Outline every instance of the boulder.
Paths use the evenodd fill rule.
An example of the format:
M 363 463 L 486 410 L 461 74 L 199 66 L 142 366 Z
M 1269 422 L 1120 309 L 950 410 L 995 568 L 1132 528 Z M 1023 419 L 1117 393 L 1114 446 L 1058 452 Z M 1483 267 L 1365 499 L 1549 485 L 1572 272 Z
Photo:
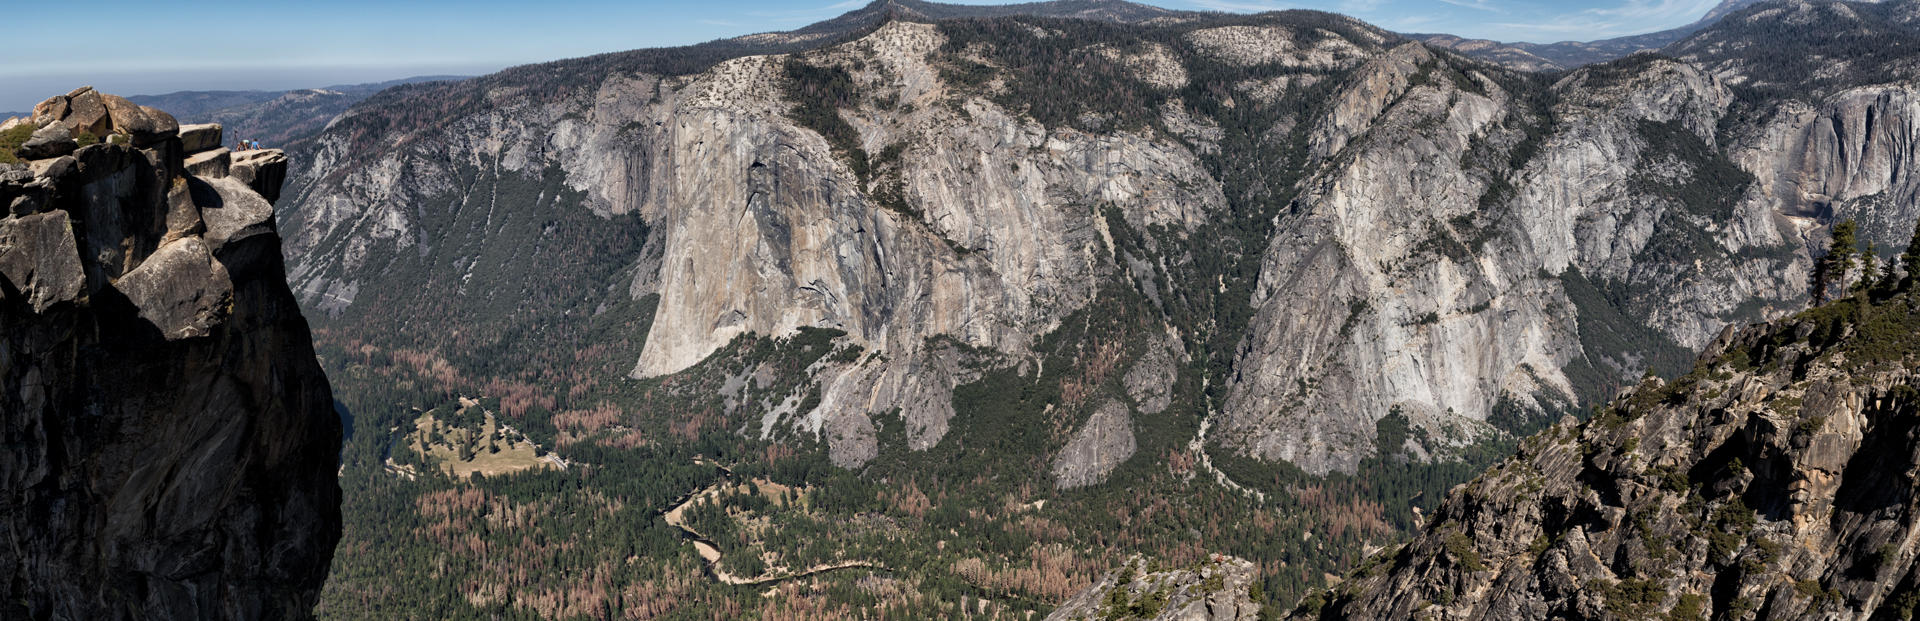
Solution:
M 114 284 L 138 310 L 139 317 L 148 321 L 169 341 L 208 336 L 214 327 L 224 322 L 231 305 L 233 290 L 225 268 L 212 255 L 204 240 L 197 237 L 182 237 L 163 246 L 133 270 L 120 277 Z
M 78 298 L 85 282 L 84 271 L 67 212 L 57 211 L 0 219 L 0 278 L 25 295 L 34 312 L 43 312 L 53 304 Z
M 261 149 L 234 153 L 229 171 L 230 176 L 250 186 L 270 202 L 277 201 L 286 172 L 288 160 L 283 151 L 276 149 Z
M 205 228 L 203 237 L 210 248 L 217 256 L 229 246 L 254 237 L 275 235 L 273 206 L 246 184 L 231 178 L 221 178 L 194 182 L 192 186 Z
M 36 177 L 53 180 L 56 184 L 67 177 L 77 172 L 78 164 L 75 158 L 69 155 L 56 158 L 33 161 L 29 163 L 29 168 Z
M 68 114 L 68 103 L 66 97 L 55 96 L 36 105 L 30 117 L 37 122 L 44 120 L 49 121 L 61 120 Z
M 137 105 L 122 97 L 114 95 L 99 95 L 110 116 L 113 133 L 125 133 L 131 137 L 133 146 L 146 147 L 176 137 L 179 131 L 179 125 L 172 115 L 151 107 Z
M 16 152 L 22 159 L 35 160 L 54 158 L 70 154 L 78 148 L 71 131 L 64 123 L 54 122 L 35 131 L 29 139 Z
M 205 233 L 205 224 L 195 195 L 199 185 L 204 187 L 204 181 L 189 179 L 184 183 L 173 183 L 167 195 L 166 231 L 165 240 L 168 243 L 183 237 Z
M 19 164 L 0 164 L 0 191 L 12 190 L 20 186 L 25 186 L 35 181 L 35 176 L 30 166 Z
M 188 156 L 184 164 L 185 171 L 194 176 L 205 178 L 222 178 L 228 176 L 232 153 L 229 149 L 223 148 L 204 151 Z
M 184 153 L 193 154 L 204 152 L 220 147 L 222 143 L 222 125 L 215 123 L 184 125 L 179 127 L 179 133 Z
M 88 88 L 67 99 L 68 110 L 64 117 L 54 119 L 64 121 L 76 135 L 82 132 L 90 133 L 98 137 L 105 137 L 113 131 L 113 122 L 100 94 Z

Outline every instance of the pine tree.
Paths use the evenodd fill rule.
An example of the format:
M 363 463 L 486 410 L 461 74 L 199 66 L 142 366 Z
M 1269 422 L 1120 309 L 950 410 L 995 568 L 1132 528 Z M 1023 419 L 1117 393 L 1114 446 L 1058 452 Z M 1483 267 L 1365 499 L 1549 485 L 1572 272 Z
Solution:
M 1850 219 L 1833 224 L 1828 255 L 1823 258 L 1815 272 L 1811 304 L 1818 305 L 1827 301 L 1827 293 L 1829 289 L 1837 289 L 1842 292 L 1846 291 L 1847 277 L 1853 266 L 1853 257 L 1857 251 L 1856 224 Z
M 1852 291 L 1866 291 L 1873 287 L 1878 280 L 1879 270 L 1877 248 L 1872 242 L 1868 241 L 1865 249 L 1861 254 L 1861 277 L 1853 284 Z

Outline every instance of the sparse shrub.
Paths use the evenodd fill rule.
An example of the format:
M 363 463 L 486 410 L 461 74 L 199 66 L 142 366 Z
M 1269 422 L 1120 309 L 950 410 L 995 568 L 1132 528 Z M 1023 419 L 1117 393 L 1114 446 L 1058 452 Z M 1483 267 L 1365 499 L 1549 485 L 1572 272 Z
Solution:
M 1474 548 L 1472 541 L 1462 533 L 1456 532 L 1449 535 L 1444 542 L 1447 553 L 1464 569 L 1469 572 L 1478 572 L 1487 569 L 1482 558 Z
M 1705 605 L 1707 601 L 1703 595 L 1688 593 L 1680 596 L 1678 601 L 1672 610 L 1667 615 L 1668 621 L 1697 621 L 1705 618 Z
M 1643 578 L 1633 578 L 1610 584 L 1603 580 L 1598 579 L 1590 581 L 1586 584 L 1588 590 L 1601 594 L 1605 605 L 1605 609 L 1613 618 L 1628 619 L 1641 619 L 1650 618 L 1666 595 L 1664 588 L 1655 580 Z
M 17 150 L 29 140 L 32 134 L 37 129 L 32 123 L 23 123 L 0 134 L 0 164 L 13 164 L 22 162 L 17 157 Z

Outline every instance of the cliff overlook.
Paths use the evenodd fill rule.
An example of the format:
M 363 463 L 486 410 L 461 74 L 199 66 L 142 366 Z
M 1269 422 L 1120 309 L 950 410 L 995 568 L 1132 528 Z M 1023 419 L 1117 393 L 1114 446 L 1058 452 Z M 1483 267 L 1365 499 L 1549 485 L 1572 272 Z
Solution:
M 0 487 L 0 596 L 0 619 L 214 618 L 277 619 L 310 617 L 340 534 L 337 470 L 341 426 L 305 322 L 286 284 L 271 203 L 285 174 L 286 156 L 268 149 L 234 154 L 220 147 L 220 126 L 180 126 L 170 114 L 85 87 L 36 105 L 32 117 L 0 123 L 0 296 Z

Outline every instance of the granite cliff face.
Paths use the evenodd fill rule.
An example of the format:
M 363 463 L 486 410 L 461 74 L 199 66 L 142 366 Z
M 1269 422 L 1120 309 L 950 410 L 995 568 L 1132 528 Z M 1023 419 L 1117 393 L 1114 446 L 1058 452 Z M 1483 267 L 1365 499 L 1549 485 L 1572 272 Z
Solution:
M 951 92 L 927 57 L 946 41 L 930 24 L 895 21 L 851 44 L 801 58 L 747 56 L 688 77 L 613 76 L 579 102 L 512 106 L 456 124 L 430 144 L 387 154 L 338 181 L 308 188 L 290 217 L 292 280 L 315 308 L 339 311 L 352 303 L 378 246 L 431 250 L 406 206 L 438 200 L 458 166 L 496 167 L 501 174 L 535 175 L 551 165 L 566 170 L 566 189 L 583 193 L 580 208 L 611 215 L 638 214 L 652 230 L 625 287 L 635 298 L 657 294 L 659 303 L 632 376 L 649 377 L 684 371 L 742 334 L 781 334 L 809 326 L 845 330 L 858 344 L 887 353 L 871 363 L 818 370 L 823 399 L 815 411 L 788 413 L 809 433 L 851 428 L 848 442 L 832 442 L 836 462 L 856 465 L 872 457 L 870 415 L 900 410 L 913 449 L 939 442 L 952 415 L 953 354 L 929 344 L 935 336 L 1015 355 L 1093 297 L 1101 275 L 1113 272 L 1100 205 L 1118 205 L 1132 224 L 1183 230 L 1225 201 L 1187 147 L 1144 132 L 1098 134 L 1024 120 L 985 98 Z M 791 119 L 783 87 L 790 62 L 848 72 L 867 104 L 845 114 L 867 153 L 898 152 L 891 188 L 867 187 L 828 141 Z M 912 211 L 882 208 L 872 196 L 877 191 L 898 192 Z
M 1920 395 L 1914 384 L 1916 297 L 1908 284 L 1879 286 L 1785 320 L 1726 332 L 1710 346 L 1692 372 L 1668 384 L 1653 379 L 1624 394 L 1585 424 L 1569 419 L 1528 440 L 1518 455 L 1450 494 L 1413 543 L 1373 558 L 1333 592 L 1309 598 L 1295 618 L 1414 619 L 1613 618 L 1910 618 L 1920 603 L 1920 565 L 1916 565 L 1916 418 Z
M 339 488 L 335 479 L 341 430 L 328 383 L 315 359 L 308 328 L 285 281 L 272 204 L 287 163 L 278 152 L 231 154 L 219 147 L 220 126 L 180 126 L 166 113 L 84 88 L 39 105 L 27 122 L 39 128 L 20 150 L 27 164 L 0 165 L 0 290 L 0 427 L 6 439 L 0 458 L 0 539 L 0 616 L 22 619 L 217 618 L 305 618 L 311 614 L 340 532 Z
M 296 178 L 286 212 L 292 280 L 302 300 L 366 339 L 389 339 L 407 321 L 482 319 L 465 305 L 414 305 L 393 292 L 425 290 L 460 301 L 504 286 L 543 306 L 493 312 L 518 327 L 456 338 L 470 350 L 612 313 L 644 326 L 628 374 L 643 379 L 703 370 L 739 378 L 766 372 L 701 366 L 735 338 L 831 327 L 874 356 L 801 368 L 793 392 L 750 404 L 762 437 L 791 431 L 823 439 L 836 463 L 857 467 L 875 456 L 878 429 L 897 415 L 913 450 L 941 443 L 955 414 L 952 392 L 990 366 L 1040 374 L 1033 343 L 1123 285 L 1149 299 L 1177 352 L 1133 346 L 1122 360 L 1086 353 L 1087 369 L 1190 368 L 1205 376 L 1167 401 L 1199 404 L 1215 430 L 1200 442 L 1324 475 L 1388 452 L 1428 459 L 1547 420 L 1651 368 L 1676 372 L 1725 325 L 1777 316 L 1805 299 L 1811 255 L 1835 213 L 1860 219 L 1876 239 L 1898 238 L 1913 203 L 1903 167 L 1912 127 L 1905 86 L 1861 84 L 1794 97 L 1740 98 L 1719 64 L 1641 55 L 1547 80 L 1445 53 L 1339 16 L 1294 13 L 1244 17 L 1185 14 L 1094 22 L 1024 18 L 927 22 L 938 5 L 875 3 L 827 34 L 761 55 L 719 53 L 700 66 L 614 56 L 385 93 L 347 113 L 312 143 L 313 173 Z M 1126 442 L 1097 416 L 1114 399 L 1139 423 L 1166 406 L 1126 380 L 1078 394 L 1053 460 L 1056 473 L 1106 472 Z M 1376 448 L 1377 425 L 1400 416 L 1431 440 Z M 592 250 L 596 270 L 540 270 Z M 652 304 L 650 314 L 617 315 L 632 303 Z M 1743 60 L 1739 71 L 1773 71 Z
M 1452 64 L 1410 44 L 1367 67 L 1342 90 L 1331 122 L 1315 136 L 1332 165 L 1306 188 L 1294 216 L 1268 250 L 1254 304 L 1260 309 L 1224 410 L 1224 431 L 1256 455 L 1290 461 L 1316 473 L 1356 468 L 1380 418 L 1395 412 L 1456 444 L 1480 435 L 1500 407 L 1535 416 L 1570 405 L 1594 386 L 1654 366 L 1644 352 L 1611 349 L 1596 336 L 1624 326 L 1669 349 L 1697 348 L 1730 321 L 1776 313 L 1802 294 L 1810 266 L 1802 238 L 1812 225 L 1782 217 L 1800 206 L 1746 193 L 1745 174 L 1715 147 L 1715 130 L 1732 97 L 1717 81 L 1687 64 L 1649 58 L 1574 72 L 1548 87 L 1549 106 L 1528 103 L 1524 85 L 1498 82 L 1469 66 L 1455 79 L 1433 79 Z M 1747 152 L 1759 166 L 1819 151 L 1818 147 L 1785 145 Z M 1610 328 L 1596 321 L 1600 307 L 1631 318 Z

